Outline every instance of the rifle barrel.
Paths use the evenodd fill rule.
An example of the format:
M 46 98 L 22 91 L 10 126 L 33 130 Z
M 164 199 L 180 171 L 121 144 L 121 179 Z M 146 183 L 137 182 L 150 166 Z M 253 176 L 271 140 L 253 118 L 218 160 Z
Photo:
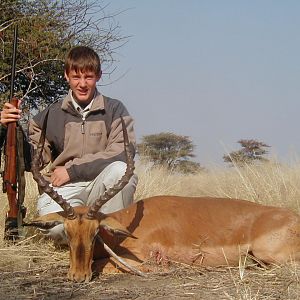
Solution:
M 10 100 L 13 99 L 14 93 L 14 85 L 16 69 L 16 59 L 17 45 L 18 27 L 19 26 L 15 25 L 14 30 L 14 37 L 13 46 L 12 61 L 11 76 L 10 93 Z

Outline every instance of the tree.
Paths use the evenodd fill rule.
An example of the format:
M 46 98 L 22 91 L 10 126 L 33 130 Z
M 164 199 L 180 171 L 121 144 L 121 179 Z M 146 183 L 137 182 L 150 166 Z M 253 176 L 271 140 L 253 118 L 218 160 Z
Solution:
M 160 133 L 151 135 L 143 136 L 141 143 L 137 145 L 138 150 L 138 154 L 142 157 L 147 159 L 152 162 L 156 165 L 166 165 L 170 169 L 179 171 L 185 173 L 193 173 L 197 172 L 202 169 L 199 164 L 188 159 L 196 156 L 193 153 L 194 149 L 194 145 L 188 136 L 184 136 L 178 135 L 171 133 Z
M 253 163 L 256 161 L 268 161 L 268 159 L 264 157 L 269 152 L 264 148 L 270 147 L 270 146 L 262 142 L 256 140 L 250 139 L 251 140 L 246 139 L 242 139 L 237 142 L 241 145 L 242 149 L 235 151 L 234 151 L 227 155 L 224 155 L 223 158 L 224 162 L 241 165 L 242 164 L 249 163 Z
M 49 0 L 1 0 L 0 5 L 0 102 L 7 102 L 10 82 L 12 42 L 13 38 L 12 32 L 14 24 L 18 24 L 19 33 L 17 58 L 16 93 L 22 99 L 23 111 L 29 111 L 47 105 L 66 92 L 67 85 L 63 77 L 63 63 L 66 53 L 71 47 L 79 44 L 93 47 L 99 54 L 103 65 L 107 72 L 113 62 L 114 51 L 128 39 L 120 35 L 120 26 L 116 24 L 112 15 L 106 15 L 102 0 L 61 0 L 57 1 Z
M 200 165 L 200 163 L 188 160 L 179 160 L 175 166 L 174 170 L 184 174 L 196 174 L 200 172 L 205 170 L 205 168 Z

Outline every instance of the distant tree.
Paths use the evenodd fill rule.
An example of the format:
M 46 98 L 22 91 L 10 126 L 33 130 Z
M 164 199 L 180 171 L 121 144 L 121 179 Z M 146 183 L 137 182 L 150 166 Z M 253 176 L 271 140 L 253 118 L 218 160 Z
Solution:
M 235 164 L 253 163 L 257 161 L 268 161 L 268 159 L 264 157 L 268 152 L 266 148 L 270 147 L 270 146 L 262 142 L 253 139 L 247 140 L 249 139 L 242 139 L 237 142 L 241 145 L 242 149 L 235 151 L 232 152 L 227 155 L 224 155 L 223 158 L 224 162 Z
M 200 165 L 200 163 L 188 160 L 179 160 L 175 166 L 175 170 L 176 170 L 181 173 L 186 174 L 195 174 L 201 171 L 203 171 L 206 169 Z
M 194 149 L 194 145 L 188 136 L 183 136 L 172 133 L 161 133 L 157 134 L 143 136 L 142 141 L 138 146 L 138 153 L 140 157 L 145 158 L 152 162 L 156 165 L 166 165 L 170 169 L 185 173 L 194 173 L 203 169 L 200 164 L 189 160 L 189 158 L 196 157 L 193 153 Z
M 11 58 L 13 34 L 13 25 L 18 24 L 19 33 L 18 40 L 16 90 L 18 97 L 23 99 L 23 112 L 48 105 L 67 91 L 67 85 L 63 76 L 63 64 L 66 53 L 70 48 L 76 45 L 85 45 L 93 47 L 100 55 L 103 67 L 107 69 L 114 60 L 114 50 L 126 42 L 127 38 L 120 35 L 119 25 L 115 23 L 113 16 L 106 14 L 103 1 L 97 0 L 0 0 L 0 104 L 8 100 L 11 66 Z

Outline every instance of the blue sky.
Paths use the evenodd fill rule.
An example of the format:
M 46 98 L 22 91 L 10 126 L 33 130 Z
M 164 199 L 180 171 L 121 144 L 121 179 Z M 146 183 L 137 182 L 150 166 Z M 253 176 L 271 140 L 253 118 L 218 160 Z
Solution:
M 109 79 L 104 76 L 101 89 L 103 94 L 122 100 L 135 120 L 135 127 L 138 140 L 144 135 L 166 132 L 189 136 L 195 145 L 196 160 L 205 166 L 212 164 L 223 164 L 222 156 L 228 152 L 239 149 L 238 139 L 256 139 L 271 145 L 270 153 L 284 161 L 300 156 L 300 100 L 300 1 L 253 0 L 249 1 L 237 0 L 185 0 L 110 0 L 106 12 L 126 11 L 116 17 L 116 21 L 120 24 L 123 35 L 130 35 L 129 43 L 119 49 L 115 57 L 118 61 L 115 65 L 118 69 L 113 73 L 112 80 L 124 74 L 118 81 L 108 85 Z

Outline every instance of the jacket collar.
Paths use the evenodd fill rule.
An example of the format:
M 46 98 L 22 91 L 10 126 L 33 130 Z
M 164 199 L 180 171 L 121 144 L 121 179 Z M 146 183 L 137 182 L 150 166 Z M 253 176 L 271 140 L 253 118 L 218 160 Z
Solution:
M 96 94 L 93 102 L 90 111 L 103 110 L 104 110 L 104 98 L 102 94 L 96 90 Z M 71 94 L 72 92 L 70 89 L 67 95 L 64 99 L 61 106 L 62 110 L 69 111 L 70 111 L 70 108 L 72 111 L 76 111 L 72 102 L 72 98 Z

